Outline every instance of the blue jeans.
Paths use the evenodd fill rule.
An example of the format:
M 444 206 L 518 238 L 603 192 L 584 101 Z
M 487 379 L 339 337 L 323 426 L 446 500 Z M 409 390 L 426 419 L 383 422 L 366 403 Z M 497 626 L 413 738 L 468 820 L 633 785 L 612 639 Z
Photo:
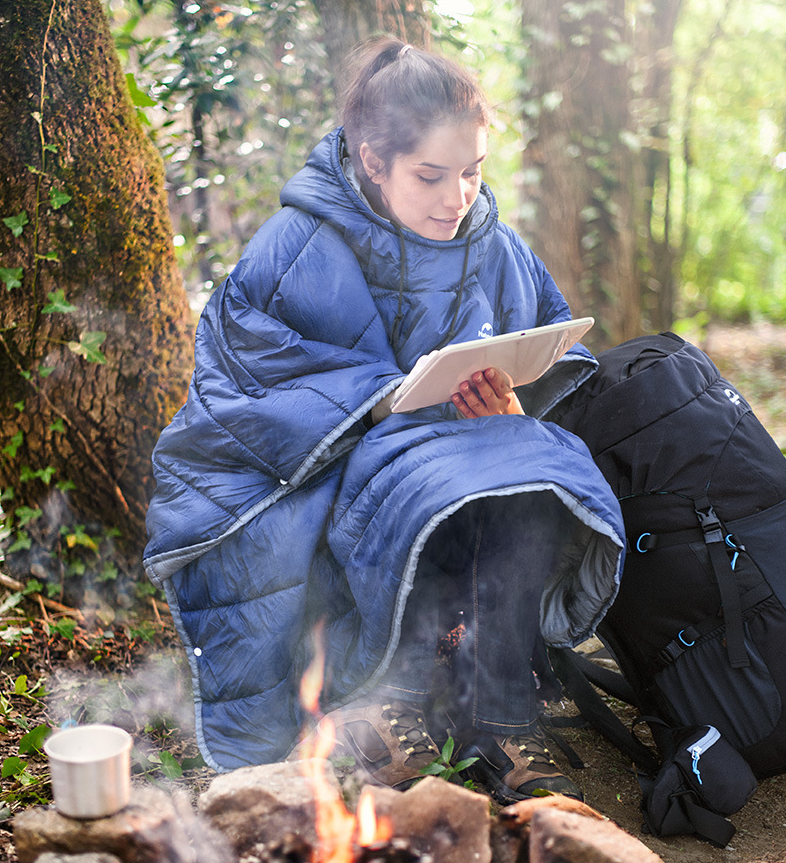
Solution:
M 462 621 L 466 631 L 452 666 L 447 703 L 451 718 L 458 728 L 470 727 L 496 734 L 523 734 L 537 719 L 542 702 L 557 696 L 560 688 L 549 667 L 539 626 L 541 593 L 547 576 L 556 566 L 564 549 L 574 541 L 578 522 L 552 491 L 539 491 L 510 496 L 483 498 L 467 504 L 439 525 L 424 548 L 402 622 L 400 642 L 390 667 L 383 677 L 379 692 L 385 697 L 424 703 L 441 694 L 434 691 L 438 639 Z

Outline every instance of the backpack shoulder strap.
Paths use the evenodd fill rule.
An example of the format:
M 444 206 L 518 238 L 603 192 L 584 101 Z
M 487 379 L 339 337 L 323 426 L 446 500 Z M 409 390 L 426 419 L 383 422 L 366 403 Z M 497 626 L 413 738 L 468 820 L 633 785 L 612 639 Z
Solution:
M 589 723 L 607 739 L 630 758 L 638 768 L 650 774 L 657 772 L 659 765 L 658 759 L 620 720 L 596 692 L 587 676 L 582 669 L 584 663 L 591 665 L 587 660 L 568 648 L 559 648 L 549 647 L 548 652 L 554 671 L 560 679 L 569 698 L 575 703 L 581 714 Z M 617 675 L 623 681 L 622 675 Z

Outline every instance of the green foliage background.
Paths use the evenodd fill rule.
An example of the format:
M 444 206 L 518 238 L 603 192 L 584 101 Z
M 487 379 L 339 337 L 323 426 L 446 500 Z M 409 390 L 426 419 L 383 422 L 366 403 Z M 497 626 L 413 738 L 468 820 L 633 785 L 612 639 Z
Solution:
M 107 8 L 141 108 L 166 162 L 181 265 L 195 309 L 199 307 L 231 267 L 258 225 L 276 209 L 280 184 L 300 167 L 311 146 L 333 125 L 335 106 L 315 12 L 306 0 L 267 3 L 250 0 L 244 5 L 191 3 L 178 12 L 170 0 L 109 0 Z M 677 315 L 698 320 L 786 320 L 786 5 L 780 0 L 685 0 L 675 35 L 671 149 L 672 185 L 660 191 L 660 215 L 670 194 L 679 291 Z M 484 173 L 498 197 L 502 217 L 515 225 L 528 208 L 520 197 L 521 151 L 527 140 L 526 52 L 517 0 L 443 0 L 432 7 L 434 45 L 473 68 L 495 104 L 492 151 Z M 206 119 L 204 141 L 199 143 L 190 120 L 196 106 Z M 645 2 L 629 3 L 631 17 L 647 12 Z

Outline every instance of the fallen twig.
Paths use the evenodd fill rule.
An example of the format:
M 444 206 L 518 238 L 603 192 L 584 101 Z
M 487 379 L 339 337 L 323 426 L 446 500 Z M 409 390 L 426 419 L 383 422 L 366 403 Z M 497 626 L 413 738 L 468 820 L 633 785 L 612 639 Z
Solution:
M 44 606 L 54 611 L 68 615 L 80 621 L 84 621 L 84 614 L 78 609 L 69 607 L 49 598 L 44 596 L 38 592 L 33 592 L 30 595 L 38 600 L 45 618 L 47 617 Z M 24 591 L 25 585 L 0 571 L 0 585 L 15 591 Z

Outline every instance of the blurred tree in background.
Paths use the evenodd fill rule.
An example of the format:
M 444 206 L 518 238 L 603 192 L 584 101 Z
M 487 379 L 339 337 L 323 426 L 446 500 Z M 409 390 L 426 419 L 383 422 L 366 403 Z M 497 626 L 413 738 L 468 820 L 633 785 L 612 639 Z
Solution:
M 577 312 L 597 315 L 602 346 L 644 330 L 667 329 L 688 316 L 701 324 L 715 314 L 744 321 L 761 315 L 786 318 L 784 211 L 786 86 L 786 9 L 782 0 L 548 0 L 443 0 L 425 6 L 412 0 L 289 0 L 235 4 L 181 0 L 107 0 L 127 68 L 155 105 L 144 109 L 152 135 L 164 156 L 181 265 L 196 308 L 223 277 L 257 226 L 277 207 L 280 185 L 300 167 L 311 146 L 335 123 L 333 83 L 345 51 L 359 38 L 392 28 L 417 44 L 431 44 L 474 68 L 496 106 L 493 144 L 485 173 L 499 199 L 502 216 L 516 226 L 546 262 Z

